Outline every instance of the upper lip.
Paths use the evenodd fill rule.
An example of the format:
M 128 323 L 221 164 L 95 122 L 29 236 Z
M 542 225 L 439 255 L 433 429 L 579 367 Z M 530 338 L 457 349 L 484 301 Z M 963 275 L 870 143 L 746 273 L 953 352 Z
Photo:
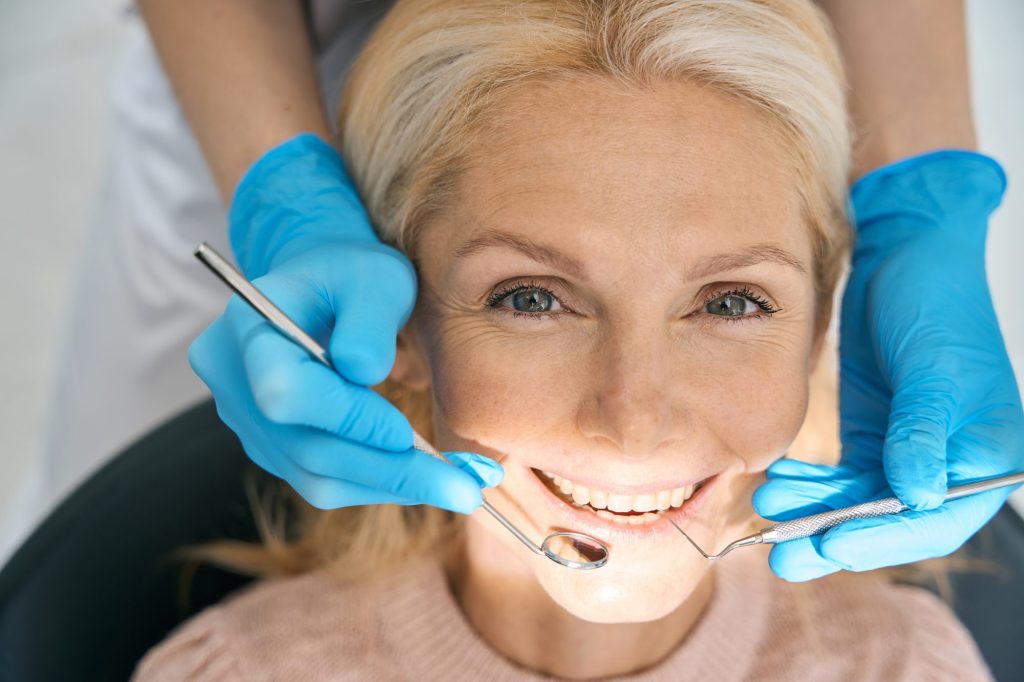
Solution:
M 698 483 L 712 477 L 717 472 L 712 472 L 705 475 L 691 475 L 672 481 L 662 479 L 655 482 L 648 482 L 631 484 L 619 482 L 609 484 L 582 476 L 572 475 L 565 475 L 554 469 L 549 469 L 538 467 L 533 467 L 538 471 L 550 473 L 591 489 L 626 495 L 639 495 L 674 489 Z M 635 472 L 630 473 L 635 476 Z

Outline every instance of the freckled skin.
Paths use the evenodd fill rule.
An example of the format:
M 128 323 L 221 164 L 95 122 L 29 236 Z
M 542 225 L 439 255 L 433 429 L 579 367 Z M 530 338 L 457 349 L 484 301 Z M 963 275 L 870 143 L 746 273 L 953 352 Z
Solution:
M 706 511 L 689 526 L 697 542 L 715 549 L 744 532 L 751 518 L 750 495 L 768 464 L 784 453 L 803 422 L 816 326 L 810 234 L 801 214 L 790 157 L 760 112 L 736 99 L 690 83 L 661 83 L 643 91 L 621 88 L 597 77 L 569 83 L 532 84 L 508 96 L 508 116 L 497 116 L 473 148 L 455 202 L 424 228 L 420 263 L 421 295 L 399 352 L 415 355 L 434 391 L 435 444 L 444 449 L 476 451 L 502 461 L 507 478 L 485 497 L 539 541 L 553 525 L 528 466 L 601 481 L 636 484 L 675 481 L 692 474 L 720 474 Z M 684 540 L 617 543 L 608 567 L 577 573 L 531 555 L 482 511 L 470 518 L 457 593 L 473 625 L 497 648 L 524 665 L 571 677 L 628 672 L 661 659 L 688 631 L 710 594 L 711 568 Z M 457 246 L 489 229 L 515 233 L 579 259 L 584 277 L 575 277 L 506 248 L 487 248 L 468 258 L 455 258 Z M 685 274 L 699 258 L 769 242 L 793 253 L 807 272 L 768 262 L 690 282 Z M 558 318 L 518 318 L 482 304 L 503 283 L 525 281 L 551 289 L 564 309 Z M 782 310 L 773 316 L 731 322 L 704 312 L 705 297 L 733 285 L 746 285 Z

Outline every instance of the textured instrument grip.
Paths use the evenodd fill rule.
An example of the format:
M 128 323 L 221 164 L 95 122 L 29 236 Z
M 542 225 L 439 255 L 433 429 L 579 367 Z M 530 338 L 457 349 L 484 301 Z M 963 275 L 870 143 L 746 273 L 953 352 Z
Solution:
M 868 518 L 899 513 L 908 508 L 898 498 L 891 497 L 883 499 L 821 513 L 772 525 L 762 531 L 766 542 L 783 542 L 819 534 L 847 521 L 860 518 Z

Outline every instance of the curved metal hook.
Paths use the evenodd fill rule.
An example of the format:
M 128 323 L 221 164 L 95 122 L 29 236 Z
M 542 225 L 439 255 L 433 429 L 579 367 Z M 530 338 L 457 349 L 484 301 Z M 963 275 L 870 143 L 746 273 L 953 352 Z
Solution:
M 669 521 L 704 558 L 715 561 L 722 558 L 735 549 L 742 547 L 764 543 L 764 537 L 759 533 L 739 539 L 729 544 L 720 552 L 716 554 L 708 554 L 669 517 Z

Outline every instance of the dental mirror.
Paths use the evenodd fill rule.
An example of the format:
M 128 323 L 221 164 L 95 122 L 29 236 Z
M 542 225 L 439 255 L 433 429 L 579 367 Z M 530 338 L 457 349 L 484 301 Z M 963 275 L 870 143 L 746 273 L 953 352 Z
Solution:
M 482 506 L 489 513 L 533 553 L 544 556 L 565 567 L 580 570 L 589 570 L 599 568 L 607 562 L 609 551 L 605 545 L 596 539 L 582 533 L 563 531 L 548 535 L 539 547 L 513 524 L 484 499 Z M 421 436 L 414 431 L 413 448 L 447 462 L 446 458 Z
M 208 244 L 204 242 L 194 249 L 194 255 L 276 329 L 303 348 L 314 358 L 329 368 L 334 369 L 326 351 L 282 311 L 253 286 L 241 273 Z M 540 546 L 536 545 L 505 517 L 484 500 L 481 506 L 487 511 L 533 553 L 544 556 L 565 567 L 578 570 L 592 570 L 605 565 L 609 556 L 609 549 L 595 538 L 577 532 L 559 532 L 548 535 Z M 413 448 L 449 463 L 447 459 L 414 430 Z

